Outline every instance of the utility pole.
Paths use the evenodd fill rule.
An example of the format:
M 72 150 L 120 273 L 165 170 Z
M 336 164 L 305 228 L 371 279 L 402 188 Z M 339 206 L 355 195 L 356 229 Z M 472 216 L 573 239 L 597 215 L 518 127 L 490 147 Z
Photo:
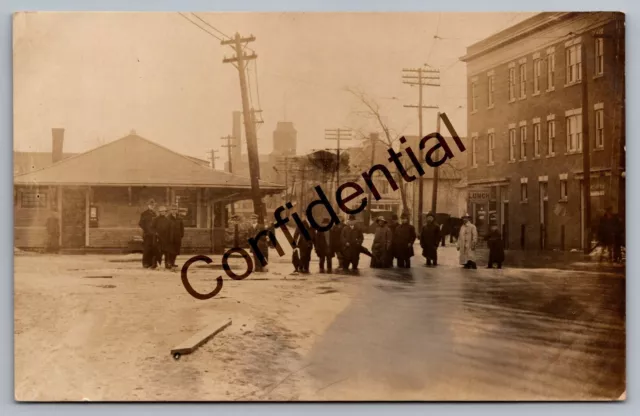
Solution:
M 422 118 L 424 109 L 437 109 L 437 106 L 423 105 L 423 87 L 428 86 L 440 86 L 440 84 L 435 82 L 431 82 L 431 80 L 440 80 L 439 70 L 425 67 L 421 67 L 416 69 L 403 69 L 404 74 L 402 83 L 414 86 L 418 86 L 418 105 L 403 105 L 407 108 L 418 108 L 419 132 L 419 140 L 423 139 L 423 123 Z M 418 209 L 418 228 L 422 229 L 423 193 L 423 179 L 419 177 L 419 182 Z M 419 149 L 419 160 L 423 161 L 423 150 Z M 427 75 L 429 74 L 437 74 L 435 75 Z
M 590 157 L 589 122 L 589 116 L 592 112 L 589 110 L 588 101 L 588 83 L 589 75 L 588 73 L 586 47 L 580 46 L 581 59 L 582 97 L 582 113 L 581 117 L 582 123 L 582 142 L 583 164 L 583 186 L 584 230 L 583 241 L 585 254 L 589 254 L 591 250 L 591 193 L 590 178 L 591 174 L 590 163 Z
M 228 150 L 228 172 L 233 174 L 232 159 L 232 148 L 237 146 L 232 143 L 234 137 L 230 135 L 221 138 L 222 140 L 226 140 L 226 144 L 222 145 L 222 147 L 226 147 Z M 234 223 L 234 247 L 239 247 L 239 227 L 237 223 Z M 231 202 L 230 206 L 232 215 L 235 215 L 235 204 Z
M 222 63 L 232 63 L 238 70 L 242 102 L 243 116 L 247 142 L 247 147 L 254 213 L 258 216 L 258 223 L 264 227 L 264 212 L 262 208 L 262 200 L 259 185 L 260 172 L 256 133 L 255 112 L 251 111 L 249 101 L 246 74 L 246 67 L 247 61 L 258 58 L 256 54 L 247 55 L 244 51 L 244 46 L 249 43 L 255 41 L 255 37 L 251 36 L 243 39 L 238 32 L 232 39 L 220 41 L 222 45 L 229 45 L 234 48 L 236 56 L 229 58 L 224 58 Z
M 379 138 L 377 133 L 370 133 L 369 139 L 371 146 L 371 159 L 370 166 L 375 166 L 375 152 L 377 141 L 378 143 Z M 368 191 L 367 200 L 369 201 L 367 205 L 367 211 L 366 226 L 369 227 L 371 223 L 372 195 L 371 187 L 367 187 Z
M 210 153 L 211 169 L 214 169 L 215 171 L 215 160 L 219 159 L 219 156 L 215 156 L 216 153 L 220 151 L 218 150 L 211 149 Z
M 432 193 L 432 205 L 431 210 L 434 215 L 436 215 L 438 191 L 439 177 L 439 167 L 435 167 L 434 170 L 433 184 Z M 439 135 L 441 123 L 440 116 L 440 112 L 437 113 L 436 131 Z M 440 153 L 438 148 L 435 153 L 436 158 L 438 158 Z
M 325 140 L 337 140 L 337 149 L 336 184 L 336 190 L 340 183 L 340 169 L 341 165 L 340 152 L 340 146 L 341 140 L 346 141 L 351 140 L 351 129 L 339 129 L 325 129 Z

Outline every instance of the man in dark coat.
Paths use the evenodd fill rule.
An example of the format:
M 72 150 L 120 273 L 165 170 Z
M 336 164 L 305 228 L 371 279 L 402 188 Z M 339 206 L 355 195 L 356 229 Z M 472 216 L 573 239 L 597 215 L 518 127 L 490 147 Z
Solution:
M 361 251 L 361 247 L 364 237 L 362 230 L 356 225 L 356 219 L 354 215 L 350 215 L 349 218 L 348 224 L 342 231 L 341 240 L 345 256 L 344 270 L 348 270 L 349 266 L 352 265 L 354 270 L 358 270 L 359 259 Z
M 498 230 L 497 224 L 491 223 L 490 227 L 490 231 L 486 238 L 489 251 L 489 255 L 488 264 L 487 268 L 493 268 L 493 263 L 497 264 L 497 268 L 501 270 L 504 259 L 504 249 L 502 240 L 502 236 Z
M 319 269 L 322 274 L 325 270 L 324 266 L 326 261 L 327 272 L 332 273 L 332 259 L 334 255 L 332 240 L 333 234 L 331 229 L 324 231 L 316 231 L 314 243 L 316 253 L 319 259 Z M 324 218 L 322 221 L 322 225 L 326 227 L 330 222 L 329 218 Z
M 309 273 L 309 270 L 311 255 L 313 248 L 315 236 L 314 234 L 314 230 L 307 221 L 308 220 L 303 220 L 303 225 L 307 231 L 310 237 L 308 240 L 298 227 L 294 234 L 293 238 L 297 248 L 300 250 L 300 261 L 301 265 L 300 270 L 303 273 Z
M 398 267 L 403 268 L 410 268 L 410 259 L 414 254 L 413 245 L 416 239 L 416 232 L 414 227 L 409 224 L 409 215 L 405 213 L 401 217 L 401 224 L 397 227 L 393 236 L 393 244 L 396 255 L 398 258 Z
M 382 215 L 376 221 L 378 226 L 375 231 L 371 252 L 372 252 L 371 263 L 371 268 L 383 268 L 390 267 L 390 262 L 389 258 L 392 245 L 392 233 L 387 224 L 386 220 Z
M 51 216 L 47 220 L 46 224 L 47 236 L 47 240 L 46 251 L 50 253 L 57 253 L 59 250 L 60 224 L 57 212 L 53 212 Z
M 173 205 L 170 210 L 169 221 L 170 226 L 169 229 L 169 241 L 167 245 L 165 257 L 169 264 L 169 268 L 174 269 L 177 267 L 175 263 L 177 257 L 180 253 L 182 243 L 182 239 L 184 236 L 184 224 L 179 214 L 179 210 L 177 206 Z
M 158 209 L 159 215 L 153 219 L 153 227 L 157 235 L 157 241 L 156 262 L 159 267 L 162 263 L 163 257 L 165 262 L 165 268 L 170 270 L 171 266 L 168 259 L 168 251 L 171 238 L 171 231 L 172 225 L 171 221 L 167 216 L 167 208 L 161 205 Z
M 397 259 L 397 266 L 402 268 L 399 257 L 397 253 L 397 247 L 392 243 L 391 249 L 390 247 L 387 267 L 393 267 L 394 260 Z M 398 217 L 395 213 L 391 217 L 390 222 L 388 226 L 393 236 L 396 230 L 399 225 L 398 221 Z
M 250 225 L 248 229 L 248 234 L 249 238 L 256 238 L 259 233 L 266 229 L 266 227 L 262 226 L 258 223 L 258 214 L 252 214 L 250 218 Z M 258 240 L 257 245 L 266 262 L 268 262 L 269 258 L 269 248 L 268 235 L 264 235 Z M 263 272 L 264 268 L 261 262 L 258 258 L 254 252 L 253 254 L 254 270 L 257 272 Z
M 331 251 L 336 255 L 338 262 L 338 269 L 345 269 L 344 265 L 345 261 L 343 248 L 342 244 L 341 239 L 342 232 L 345 227 L 344 223 L 340 222 L 332 227 L 330 231 L 331 237 L 330 236 L 331 247 Z
M 156 216 L 155 210 L 156 204 L 155 200 L 151 199 L 147 202 L 148 209 L 142 212 L 138 225 L 142 229 L 143 235 L 143 250 L 142 263 L 144 268 L 156 268 L 156 262 L 155 257 L 156 249 L 155 244 L 156 234 L 153 228 L 153 221 Z
M 435 222 L 433 213 L 428 213 L 426 219 L 426 223 L 421 230 L 420 243 L 423 250 L 423 255 L 426 259 L 426 266 L 437 266 L 437 249 L 440 242 L 440 226 Z

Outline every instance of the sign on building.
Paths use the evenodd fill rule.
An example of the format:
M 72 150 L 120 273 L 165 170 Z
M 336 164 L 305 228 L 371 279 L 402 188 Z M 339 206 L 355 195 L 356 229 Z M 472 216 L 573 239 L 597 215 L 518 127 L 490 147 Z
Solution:
M 477 188 L 469 190 L 469 203 L 489 203 L 491 196 L 491 189 L 487 188 Z

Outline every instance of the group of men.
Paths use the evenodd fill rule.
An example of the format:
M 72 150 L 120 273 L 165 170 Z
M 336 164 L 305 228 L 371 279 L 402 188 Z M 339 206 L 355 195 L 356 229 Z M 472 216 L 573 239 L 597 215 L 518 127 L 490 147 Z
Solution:
M 144 268 L 157 269 L 162 263 L 163 257 L 166 269 L 173 270 L 177 268 L 175 261 L 180 251 L 184 234 L 184 224 L 179 214 L 179 210 L 177 205 L 171 205 L 168 211 L 166 206 L 159 206 L 156 214 L 156 201 L 152 199 L 148 201 L 148 207 L 140 216 L 139 226 L 142 230 L 143 234 L 143 251 L 142 264 Z
M 356 216 L 350 215 L 346 224 L 341 222 L 334 225 L 325 231 L 315 231 L 305 219 L 303 223 L 309 239 L 297 228 L 293 237 L 296 248 L 293 261 L 296 272 L 309 273 L 311 254 L 314 247 L 319 260 L 319 268 L 321 273 L 327 272 L 331 273 L 333 268 L 333 258 L 337 257 L 339 269 L 348 270 L 358 270 L 360 254 L 369 252 L 361 246 L 365 238 L 363 232 L 356 224 Z M 331 221 L 326 218 L 322 220 L 322 228 L 327 228 Z

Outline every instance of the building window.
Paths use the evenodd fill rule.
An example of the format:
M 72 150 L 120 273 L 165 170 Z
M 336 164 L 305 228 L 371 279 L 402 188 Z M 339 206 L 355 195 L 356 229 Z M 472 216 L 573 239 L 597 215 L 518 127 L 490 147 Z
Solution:
M 604 70 L 604 38 L 595 38 L 595 75 L 602 75 Z
M 571 153 L 574 152 L 580 152 L 582 149 L 582 114 L 566 117 L 567 143 L 567 152 Z
M 555 139 L 556 135 L 555 130 L 555 120 L 550 120 L 547 124 L 548 146 L 548 156 L 551 156 L 555 155 Z
M 547 90 L 553 90 L 555 85 L 555 53 L 551 53 L 548 55 L 547 62 Z
M 526 160 L 526 142 L 527 140 L 526 135 L 527 131 L 526 126 L 520 126 L 520 159 L 522 160 Z
M 513 67 L 509 69 L 509 100 L 511 101 L 515 100 L 515 68 Z
M 184 227 L 194 228 L 197 227 L 197 190 L 189 189 L 180 189 L 175 191 L 175 202 L 178 206 L 180 215 L 183 221 Z
M 534 62 L 534 72 L 533 89 L 534 94 L 536 94 L 540 92 L 540 83 L 542 64 L 542 60 L 537 58 Z
M 521 99 L 526 97 L 526 63 L 524 63 L 519 65 L 520 89 L 520 97 Z
M 489 133 L 488 136 L 488 162 L 490 165 L 494 164 L 494 160 L 495 140 L 495 134 L 493 133 Z
M 568 200 L 568 182 L 566 179 L 562 179 L 561 181 L 560 179 L 560 200 L 564 201 Z
M 516 155 L 516 130 L 514 129 L 510 129 L 509 132 L 509 160 L 511 161 L 515 161 Z
M 21 195 L 21 208 L 44 208 L 48 207 L 48 193 L 40 190 L 22 190 Z
M 533 123 L 534 143 L 534 157 L 539 157 L 540 155 L 540 143 L 541 139 L 540 130 L 540 125 L 539 123 L 535 123 L 534 125 Z
M 471 102 L 472 112 L 478 111 L 477 110 L 477 83 L 472 81 L 471 86 Z
M 477 165 L 477 136 L 472 136 L 472 140 L 471 145 L 472 143 L 471 159 L 471 163 L 472 167 L 476 167 Z
M 520 192 L 521 202 L 527 202 L 528 200 L 528 184 L 526 183 L 521 183 L 520 188 Z
M 604 148 L 604 109 L 596 109 L 595 112 L 595 121 L 596 127 L 595 144 L 596 148 Z
M 580 82 L 582 78 L 581 59 L 581 45 L 577 44 L 569 47 L 566 50 L 566 83 L 569 84 Z
M 494 75 L 492 75 L 488 77 L 488 105 L 489 107 L 493 107 L 494 103 Z

